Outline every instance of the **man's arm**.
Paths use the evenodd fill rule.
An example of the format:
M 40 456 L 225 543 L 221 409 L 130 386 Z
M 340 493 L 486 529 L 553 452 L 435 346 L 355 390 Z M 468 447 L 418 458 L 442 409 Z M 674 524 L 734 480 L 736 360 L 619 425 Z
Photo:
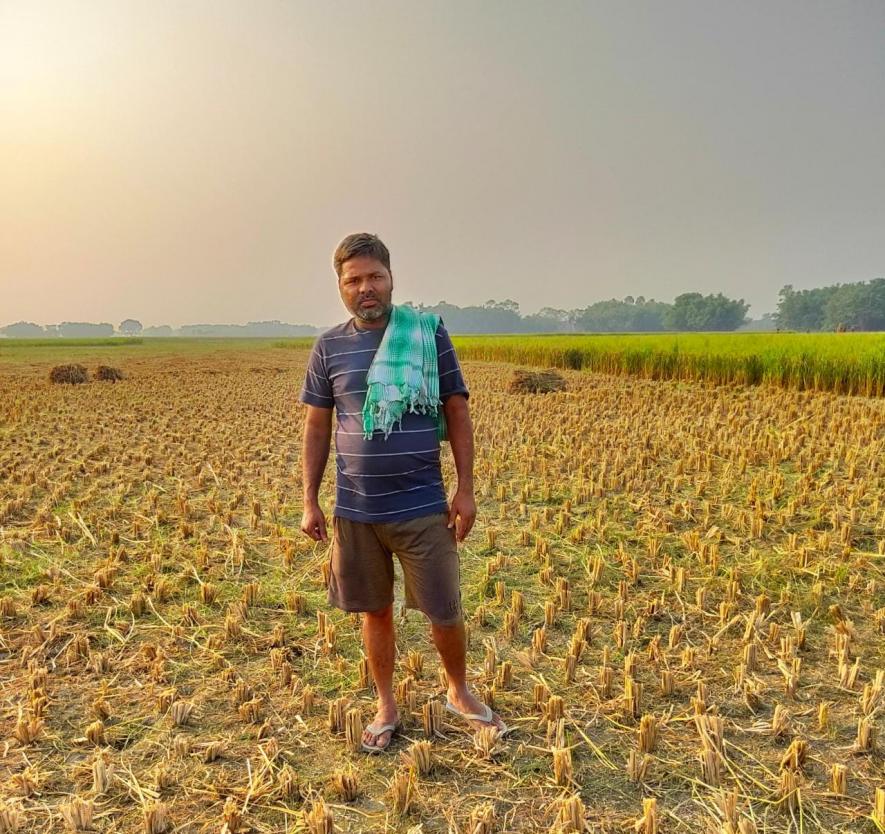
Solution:
M 474 447 L 472 422 L 470 417 L 467 399 L 463 394 L 453 394 L 444 401 L 443 410 L 447 427 L 447 432 L 457 472 L 458 485 L 450 506 L 448 525 L 450 529 L 454 524 L 457 542 L 463 541 L 471 530 L 476 518 L 476 509 L 473 480 Z
M 319 504 L 319 491 L 330 450 L 332 427 L 332 409 L 308 405 L 304 427 L 303 450 L 303 490 L 304 508 L 301 526 L 301 531 L 316 541 L 328 541 L 325 516 Z

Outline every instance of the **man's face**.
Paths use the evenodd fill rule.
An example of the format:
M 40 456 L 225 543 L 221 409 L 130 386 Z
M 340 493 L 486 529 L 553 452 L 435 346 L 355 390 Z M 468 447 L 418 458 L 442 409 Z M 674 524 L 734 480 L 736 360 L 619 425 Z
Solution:
M 391 299 L 393 286 L 391 274 L 380 261 L 369 256 L 356 256 L 344 262 L 338 282 L 341 298 L 348 311 L 362 322 L 371 323 L 385 318 L 389 312 L 392 305 Z

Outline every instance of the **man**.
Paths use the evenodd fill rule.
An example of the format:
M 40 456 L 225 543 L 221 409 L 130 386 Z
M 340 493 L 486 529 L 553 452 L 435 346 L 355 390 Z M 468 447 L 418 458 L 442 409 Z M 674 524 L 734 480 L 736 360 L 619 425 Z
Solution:
M 378 695 L 378 713 L 363 733 L 363 749 L 370 753 L 384 751 L 401 723 L 394 696 L 393 553 L 402 564 L 406 606 L 420 609 L 431 621 L 431 634 L 448 676 L 447 709 L 462 716 L 475 728 L 494 726 L 506 732 L 504 721 L 473 694 L 466 683 L 466 645 L 460 589 L 460 566 L 456 542 L 462 542 L 475 522 L 476 509 L 473 486 L 473 432 L 467 403 L 469 395 L 451 340 L 441 321 L 434 332 L 441 409 L 457 472 L 457 488 L 449 505 L 441 473 L 438 414 L 406 411 L 392 429 L 368 431 L 363 417 L 370 368 L 394 312 L 392 301 L 393 282 L 388 249 L 376 235 L 361 233 L 347 236 L 337 247 L 333 259 L 341 299 L 353 318 L 322 333 L 313 346 L 300 398 L 307 406 L 303 449 L 304 511 L 300 530 L 317 541 L 328 541 L 326 519 L 317 496 L 330 449 L 332 409 L 336 411 L 336 493 L 328 602 L 342 610 L 362 612 L 362 638 Z

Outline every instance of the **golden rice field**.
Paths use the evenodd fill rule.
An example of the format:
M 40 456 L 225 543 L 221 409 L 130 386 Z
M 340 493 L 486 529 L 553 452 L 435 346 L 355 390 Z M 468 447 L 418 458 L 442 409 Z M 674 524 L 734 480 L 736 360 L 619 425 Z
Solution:
M 464 604 L 469 616 L 469 673 L 476 688 L 515 730 L 504 740 L 449 722 L 441 709 L 444 681 L 421 614 L 398 610 L 397 692 L 406 727 L 385 755 L 369 758 L 353 749 L 374 709 L 355 616 L 326 607 L 323 587 L 329 552 L 300 535 L 301 384 L 308 350 L 221 341 L 175 350 L 144 345 L 81 347 L 65 361 L 118 365 L 124 381 L 50 386 L 48 368 L 60 360 L 59 347 L 29 349 L 0 365 L 0 834 L 11 832 L 388 832 L 474 834 L 540 831 L 734 834 L 885 831 L 884 709 L 885 695 L 885 399 L 566 371 L 567 390 L 546 394 L 508 394 L 511 365 L 465 359 L 476 435 L 479 519 L 461 550 Z M 331 461 L 323 494 L 330 509 L 333 469 Z

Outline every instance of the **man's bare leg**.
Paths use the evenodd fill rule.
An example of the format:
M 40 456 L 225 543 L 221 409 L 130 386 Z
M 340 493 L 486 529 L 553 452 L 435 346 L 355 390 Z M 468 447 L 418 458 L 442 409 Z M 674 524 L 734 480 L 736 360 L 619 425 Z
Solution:
M 397 722 L 398 714 L 393 687 L 393 676 L 395 653 L 395 636 L 393 620 L 393 603 L 387 608 L 372 612 L 364 612 L 362 618 L 362 636 L 369 666 L 377 689 L 379 706 L 374 721 L 381 725 Z M 386 747 L 392 732 L 386 731 L 375 736 L 368 730 L 364 730 L 362 740 L 368 746 Z
M 442 625 L 431 623 L 432 636 L 447 673 L 448 681 L 448 699 L 459 711 L 474 714 L 481 714 L 485 712 L 485 706 L 469 689 L 466 679 L 466 639 L 463 618 L 452 625 Z M 492 720 L 495 726 L 502 728 L 506 725 L 499 715 L 493 712 Z M 492 725 L 488 722 L 474 720 L 469 723 L 477 729 Z

